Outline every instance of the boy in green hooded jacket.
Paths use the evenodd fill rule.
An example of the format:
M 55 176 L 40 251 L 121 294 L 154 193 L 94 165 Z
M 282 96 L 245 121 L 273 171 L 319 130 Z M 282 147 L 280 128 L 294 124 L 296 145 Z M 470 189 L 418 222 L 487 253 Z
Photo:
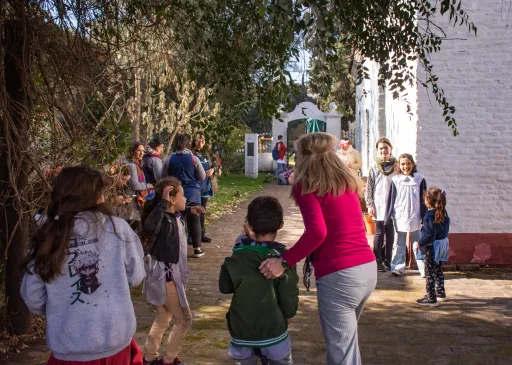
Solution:
M 283 210 L 278 200 L 272 197 L 258 197 L 251 202 L 248 208 L 246 235 L 238 237 L 231 257 L 226 258 L 221 268 L 219 283 L 220 291 L 225 294 L 234 293 L 229 311 L 226 316 L 231 339 L 229 355 L 236 360 L 237 365 L 255 365 L 259 356 L 266 364 L 287 365 L 292 364 L 291 345 L 288 333 L 288 319 L 295 316 L 298 306 L 298 278 L 295 267 L 288 268 L 281 277 L 271 280 L 267 279 L 260 273 L 259 266 L 266 259 L 272 257 L 280 257 L 286 249 L 285 245 L 275 242 L 278 230 L 283 226 Z

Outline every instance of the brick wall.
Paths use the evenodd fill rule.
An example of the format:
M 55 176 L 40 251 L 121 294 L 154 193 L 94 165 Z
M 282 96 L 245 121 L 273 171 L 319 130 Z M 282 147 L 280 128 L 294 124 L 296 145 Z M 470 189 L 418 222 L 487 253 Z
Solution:
M 447 191 L 448 211 L 452 219 L 451 232 L 480 233 L 512 233 L 512 28 L 512 11 L 510 3 L 497 0 L 462 2 L 464 7 L 478 28 L 478 34 L 476 38 L 467 32 L 467 28 L 448 26 L 445 19 L 438 22 L 447 32 L 448 38 L 463 38 L 467 40 L 448 40 L 444 42 L 440 53 L 433 56 L 434 69 L 440 80 L 440 85 L 445 91 L 445 95 L 457 109 L 455 114 L 460 134 L 457 138 L 452 136 L 433 97 L 420 86 L 419 90 L 417 159 L 420 170 L 425 176 L 429 185 L 435 184 Z M 418 73 L 421 78 L 421 68 Z

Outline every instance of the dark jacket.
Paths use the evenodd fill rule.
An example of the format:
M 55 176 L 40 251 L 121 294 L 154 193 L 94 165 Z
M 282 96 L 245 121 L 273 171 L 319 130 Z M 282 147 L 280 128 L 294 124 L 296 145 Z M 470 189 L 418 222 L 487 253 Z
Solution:
M 276 242 L 258 242 L 245 237 L 239 244 L 235 245 L 232 256 L 225 259 L 221 269 L 219 281 L 219 288 L 221 293 L 228 294 L 234 293 L 229 310 L 226 316 L 229 330 L 232 339 L 231 343 L 236 346 L 243 347 L 263 348 L 271 346 L 283 341 L 288 337 L 287 326 L 287 319 L 295 316 L 298 306 L 298 278 L 295 267 L 289 269 L 279 278 L 272 280 L 266 279 L 260 272 L 259 267 L 262 261 L 270 257 L 279 257 L 286 250 L 284 245 Z
M 151 237 L 151 244 L 148 252 L 158 261 L 176 264 L 179 260 L 180 245 L 179 242 L 179 229 L 177 219 L 181 219 L 179 214 L 178 216 L 168 212 L 169 202 L 162 199 L 152 211 L 144 220 L 143 225 L 144 233 Z M 186 207 L 184 214 L 190 213 L 190 207 Z
M 446 238 L 449 232 L 450 219 L 446 212 L 444 224 L 434 223 L 435 217 L 435 210 L 429 210 L 423 219 L 423 225 L 421 229 L 421 237 L 418 243 L 420 247 L 421 246 L 431 246 L 435 240 L 438 240 Z
M 145 176 L 146 182 L 154 185 L 161 178 L 162 168 L 162 162 L 159 156 L 154 154 L 146 153 L 143 158 L 142 167 L 143 172 Z

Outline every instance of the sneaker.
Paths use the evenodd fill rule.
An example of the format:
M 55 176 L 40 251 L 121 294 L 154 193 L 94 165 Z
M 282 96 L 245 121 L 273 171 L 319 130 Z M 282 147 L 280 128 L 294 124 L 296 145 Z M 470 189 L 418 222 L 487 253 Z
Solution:
M 388 263 L 387 259 L 384 263 L 384 268 L 385 266 L 386 270 L 391 271 L 391 265 L 389 261 Z
M 447 294 L 439 295 L 438 293 L 437 297 L 437 301 L 440 302 L 446 302 L 448 299 L 446 295 Z
M 378 272 L 385 272 L 386 270 L 385 266 L 380 262 L 377 262 L 377 268 Z
M 430 306 L 434 307 L 439 305 L 438 304 L 437 300 L 433 299 L 435 300 L 429 299 L 426 295 L 424 298 L 420 299 L 417 300 L 416 303 L 422 306 Z
M 143 364 L 146 365 L 161 365 L 163 364 L 163 360 L 158 358 L 156 358 L 156 359 L 152 361 L 148 361 L 145 359 L 143 359 Z
M 199 258 L 203 256 L 204 256 L 205 252 L 202 248 L 197 248 L 199 249 L 194 249 L 194 252 L 193 257 L 195 258 Z
M 212 239 L 205 235 L 203 235 L 201 239 L 201 242 L 206 243 L 211 243 L 212 241 Z
M 391 272 L 392 276 L 397 277 L 402 276 L 403 274 L 403 273 L 397 270 L 395 270 Z

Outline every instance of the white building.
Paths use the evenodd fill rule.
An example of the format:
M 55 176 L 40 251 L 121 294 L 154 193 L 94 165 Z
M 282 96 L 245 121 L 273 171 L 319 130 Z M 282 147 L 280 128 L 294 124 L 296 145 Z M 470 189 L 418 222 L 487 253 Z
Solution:
M 470 34 L 467 27 L 454 27 L 448 24 L 448 17 L 437 19 L 437 23 L 445 30 L 449 39 L 443 42 L 441 51 L 432 56 L 434 72 L 439 78 L 439 86 L 444 89 L 446 98 L 457 108 L 455 115 L 460 135 L 454 138 L 451 129 L 445 122 L 441 109 L 432 94 L 421 86 L 410 88 L 406 97 L 412 108 L 412 116 L 407 114 L 405 101 L 394 100 L 389 92 L 378 88 L 376 79 L 377 65 L 371 62 L 366 62 L 372 77 L 357 88 L 356 117 L 357 146 L 363 157 L 363 173 L 366 174 L 375 154 L 375 142 L 379 136 L 387 136 L 394 145 L 393 153 L 396 158 L 402 153 L 409 153 L 415 156 L 419 171 L 425 176 L 428 186 L 437 185 L 447 192 L 448 212 L 451 218 L 450 241 L 451 245 L 450 262 L 455 263 L 474 263 L 494 265 L 512 264 L 512 30 L 508 28 L 512 23 L 512 8 L 500 0 L 463 2 L 464 9 L 478 28 L 478 35 Z M 420 80 L 425 73 L 418 65 L 416 71 Z

